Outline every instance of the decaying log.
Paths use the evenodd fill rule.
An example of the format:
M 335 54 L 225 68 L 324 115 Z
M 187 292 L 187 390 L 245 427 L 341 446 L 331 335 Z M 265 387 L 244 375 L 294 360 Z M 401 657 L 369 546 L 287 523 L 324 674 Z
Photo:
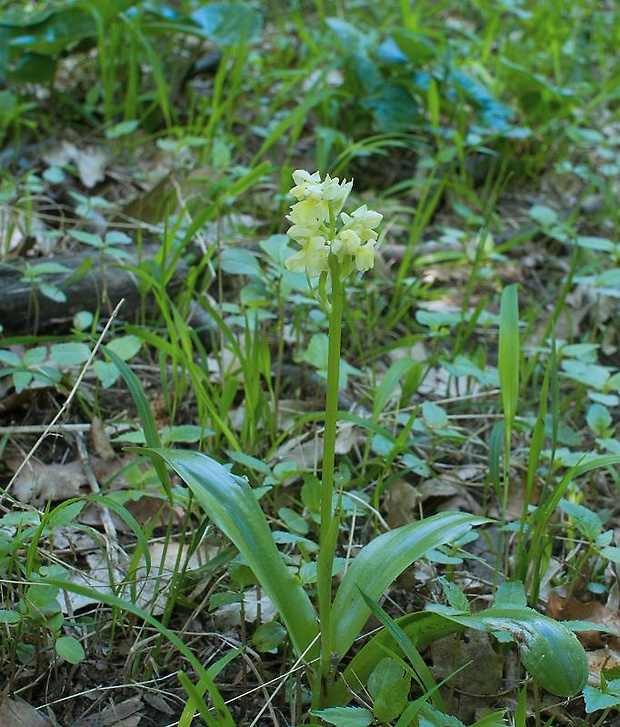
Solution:
M 104 255 L 89 250 L 73 255 L 46 258 L 40 261 L 22 262 L 0 265 L 0 321 L 4 335 L 29 335 L 54 332 L 67 332 L 71 328 L 74 315 L 80 311 L 87 311 L 107 317 L 121 299 L 126 299 L 120 316 L 123 320 L 134 321 L 143 304 L 148 311 L 154 308 L 154 297 L 147 292 L 141 292 L 139 277 L 132 269 L 144 267 L 154 259 L 159 249 L 156 245 L 144 245 L 139 254 L 130 252 L 130 257 L 121 260 L 109 253 Z M 39 284 L 31 282 L 25 275 L 28 267 L 32 268 L 38 262 L 52 262 L 59 263 L 72 272 L 43 274 L 39 279 L 60 289 L 66 297 L 65 302 L 55 301 L 42 294 Z M 183 260 L 179 260 L 175 273 L 166 289 L 171 295 L 180 290 L 187 277 L 189 268 Z

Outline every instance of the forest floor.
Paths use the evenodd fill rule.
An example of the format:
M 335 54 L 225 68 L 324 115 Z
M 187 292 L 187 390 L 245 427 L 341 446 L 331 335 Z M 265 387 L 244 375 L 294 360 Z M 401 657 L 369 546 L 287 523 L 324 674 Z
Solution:
M 617 59 L 620 13 L 615 3 L 419 3 L 386 9 L 334 2 L 133 4 L 121 1 L 86 11 L 77 2 L 20 11 L 0 2 L 0 29 L 11 41 L 0 65 L 0 373 L 0 722 L 1 726 L 116 727 L 195 725 L 477 725 L 614 725 L 620 704 L 619 447 L 616 432 L 620 403 L 620 133 Z M 433 535 L 380 591 L 383 611 L 403 625 L 422 664 L 395 648 L 383 652 L 363 686 L 318 712 L 310 675 L 270 581 L 252 561 L 252 537 L 260 560 L 262 530 L 225 499 L 203 500 L 182 459 L 171 476 L 142 446 L 202 452 L 223 465 L 212 488 L 247 481 L 297 589 L 316 601 L 328 377 L 330 293 L 284 263 L 298 249 L 287 234 L 294 169 L 355 180 L 347 210 L 364 205 L 383 214 L 373 269 L 347 277 L 343 318 L 334 485 L 340 509 L 334 568 L 334 594 L 361 551 L 389 532 L 410 532 L 451 512 L 479 518 L 461 529 Z M 346 655 L 334 653 L 337 676 L 381 624 L 376 612 Z M 388 550 L 370 569 L 391 571 Z M 577 663 L 585 648 L 586 674 Z

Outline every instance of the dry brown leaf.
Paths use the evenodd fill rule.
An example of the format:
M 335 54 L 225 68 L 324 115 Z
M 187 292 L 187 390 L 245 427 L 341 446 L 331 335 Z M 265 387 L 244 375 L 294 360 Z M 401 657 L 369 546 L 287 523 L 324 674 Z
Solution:
M 94 591 L 93 597 L 68 591 L 64 591 L 59 599 L 63 613 L 68 614 L 73 613 L 80 609 L 100 602 L 97 594 L 118 595 L 118 585 L 122 582 L 126 575 L 121 568 L 111 565 L 105 553 L 98 551 L 85 555 L 85 559 L 88 569 L 76 570 L 71 570 L 69 577 L 70 582 L 80 586 L 86 586 Z
M 323 440 L 318 436 L 305 433 L 284 442 L 274 453 L 271 458 L 270 462 L 271 466 L 284 461 L 296 461 L 300 469 L 308 469 L 315 470 L 322 464 L 323 448 Z M 285 480 L 283 484 L 290 484 L 300 478 L 294 477 Z
M 82 150 L 76 160 L 77 167 L 80 180 L 86 188 L 91 189 L 105 179 L 105 170 L 108 160 L 108 154 L 104 149 L 97 147 L 88 147 L 84 150 Z
M 613 649 L 605 648 L 600 648 L 587 652 L 589 664 L 589 674 L 590 672 L 589 682 L 591 686 L 600 686 L 600 675 L 603 671 L 620 666 L 620 652 Z
M 79 460 L 63 464 L 46 464 L 32 457 L 16 478 L 12 487 L 12 495 L 21 502 L 41 507 L 48 501 L 59 501 L 79 496 L 82 488 L 88 486 L 88 481 Z M 21 463 L 21 459 L 12 457 L 7 459 L 7 463 L 15 472 Z
M 80 718 L 72 723 L 70 727 L 137 727 L 141 720 L 142 715 L 137 713 L 143 709 L 142 701 L 138 698 L 132 698 L 118 704 L 114 704 L 104 709 L 99 713 Z
M 335 449 L 336 454 L 343 455 L 349 454 L 356 445 L 359 438 L 359 428 L 353 424 L 348 422 L 345 422 L 338 425 L 338 427 L 336 436 Z
M 290 399 L 282 399 L 278 401 L 278 410 L 277 425 L 279 431 L 288 431 L 292 429 L 299 420 L 300 415 L 316 410 L 316 406 L 314 402 L 310 401 Z
M 419 519 L 420 513 L 419 504 L 421 500 L 419 489 L 404 480 L 398 480 L 390 486 L 387 497 L 385 501 L 386 519 L 391 528 L 395 528 L 408 523 Z
M 53 166 L 62 167 L 68 165 L 75 159 L 79 152 L 76 146 L 67 140 L 62 140 L 61 142 L 49 148 L 43 156 L 43 159 L 48 165 Z
M 0 704 L 0 724 L 3 727 L 52 727 L 53 723 L 44 715 L 29 704 L 20 700 L 6 698 Z
M 454 697 L 460 717 L 468 721 L 474 718 L 476 709 L 480 708 L 484 699 L 495 697 L 504 690 L 504 657 L 493 649 L 490 636 L 486 633 L 472 630 L 467 635 L 467 639 L 454 635 L 448 636 L 432 643 L 430 649 L 433 662 L 433 674 L 438 680 L 450 677 L 459 666 L 472 662 L 471 666 L 458 673 L 449 681 L 450 687 L 456 690 Z
M 135 714 L 118 721 L 108 723 L 110 727 L 137 727 L 142 719 L 142 715 Z
M 91 423 L 91 440 L 94 454 L 98 455 L 103 460 L 113 462 L 116 458 L 116 454 L 110 442 L 108 435 L 105 430 L 105 426 L 100 418 L 94 417 Z
M 481 391 L 482 388 L 478 382 L 468 376 L 453 376 L 449 374 L 447 370 L 442 367 L 435 367 L 428 370 L 418 389 L 418 393 L 422 395 L 432 395 L 441 399 L 446 398 L 454 398 L 460 396 L 465 392 L 469 395 L 473 395 Z
M 105 169 L 110 155 L 101 147 L 88 147 L 81 149 L 67 140 L 63 140 L 61 143 L 49 149 L 43 157 L 44 161 L 51 166 L 63 167 L 73 163 L 77 166 L 78 174 L 81 182 L 89 190 L 105 179 Z
M 181 546 L 178 542 L 171 541 L 167 544 L 156 542 L 149 544 L 149 551 L 151 562 L 151 567 L 148 571 L 146 563 L 142 557 L 135 571 L 134 578 L 138 595 L 135 603 L 142 608 L 146 608 L 154 615 L 160 615 L 164 611 L 168 596 L 168 588 L 171 580 L 177 571 L 179 563 L 186 571 L 196 570 L 215 556 L 219 552 L 217 548 L 205 545 L 188 558 L 188 545 Z
M 158 711 L 170 716 L 174 714 L 174 711 L 163 696 L 155 692 L 145 692 L 143 696 L 144 701 L 148 703 L 152 707 Z
M 556 592 L 551 592 L 547 607 L 547 614 L 551 617 L 558 620 L 579 620 L 588 621 L 620 634 L 620 615 L 617 610 L 613 609 L 597 601 L 582 602 L 574 598 L 565 598 Z M 605 646 L 620 651 L 620 636 L 604 631 L 580 631 L 575 633 L 585 648 L 599 648 Z

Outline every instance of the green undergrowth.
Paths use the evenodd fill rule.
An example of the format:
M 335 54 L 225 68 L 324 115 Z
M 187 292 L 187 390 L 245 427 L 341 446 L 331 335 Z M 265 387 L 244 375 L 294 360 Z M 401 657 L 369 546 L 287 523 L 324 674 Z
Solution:
M 0 270 L 20 264 L 18 282 L 29 295 L 30 321 L 43 320 L 48 306 L 71 306 L 70 323 L 48 333 L 14 332 L 10 315 L 0 308 L 1 441 L 0 606 L 2 688 L 38 706 L 73 698 L 54 675 L 104 656 L 117 684 L 174 677 L 173 713 L 180 726 L 254 724 L 267 717 L 281 725 L 559 725 L 566 719 L 599 726 L 620 707 L 617 664 L 596 667 L 587 687 L 589 661 L 576 633 L 614 628 L 569 614 L 565 623 L 546 611 L 555 598 L 613 608 L 620 551 L 615 539 L 620 453 L 615 430 L 620 397 L 617 314 L 620 273 L 618 75 L 613 61 L 620 25 L 616 4 L 542 2 L 366 3 L 308 2 L 137 3 L 92 1 L 47 4 L 0 3 Z M 365 206 L 383 215 L 373 269 L 329 256 L 318 274 L 285 263 L 299 250 L 287 233 L 293 170 L 355 180 L 346 209 Z M 117 455 L 117 471 L 95 470 L 85 491 L 24 490 L 24 477 L 38 461 L 55 466 L 84 455 L 84 436 L 57 425 L 101 423 Z M 478 664 L 455 661 L 447 675 L 433 662 L 442 637 L 464 645 L 476 631 L 502 662 L 501 687 L 468 712 L 456 696 Z M 119 268 L 132 273 L 139 301 L 112 314 L 119 301 L 106 299 L 107 276 Z M 86 281 L 102 268 L 101 304 L 76 312 L 72 304 L 76 281 Z M 93 184 L 79 159 L 106 150 L 104 170 Z M 324 221 L 330 243 L 348 226 L 334 206 Z M 76 271 L 62 262 L 64 250 L 91 251 Z M 77 151 L 51 155 L 45 150 L 64 135 Z M 75 532 L 88 534 L 88 564 L 72 544 Z M 46 437 L 18 427 L 52 422 Z M 565 701 L 561 718 L 552 716 L 551 695 Z

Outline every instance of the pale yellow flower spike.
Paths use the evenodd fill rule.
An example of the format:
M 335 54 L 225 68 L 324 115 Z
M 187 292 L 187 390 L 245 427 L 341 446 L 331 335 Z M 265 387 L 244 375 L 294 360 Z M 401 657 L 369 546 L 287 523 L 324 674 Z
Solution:
M 341 211 L 352 189 L 353 182 L 327 176 L 322 181 L 319 172 L 311 174 L 304 170 L 297 170 L 292 174 L 295 185 L 290 192 L 298 201 L 292 205 L 287 219 L 293 224 L 286 233 L 301 246 L 300 250 L 289 258 L 285 264 L 289 270 L 299 272 L 305 271 L 310 278 L 329 271 L 329 254 L 337 256 L 341 263 L 351 260 L 359 272 L 365 272 L 374 266 L 375 246 L 378 235 L 375 229 L 383 219 L 381 214 L 367 209 L 366 205 L 359 206 L 351 215 Z M 332 226 L 339 214 L 341 223 L 334 230 Z M 343 268 L 350 271 L 350 265 Z

